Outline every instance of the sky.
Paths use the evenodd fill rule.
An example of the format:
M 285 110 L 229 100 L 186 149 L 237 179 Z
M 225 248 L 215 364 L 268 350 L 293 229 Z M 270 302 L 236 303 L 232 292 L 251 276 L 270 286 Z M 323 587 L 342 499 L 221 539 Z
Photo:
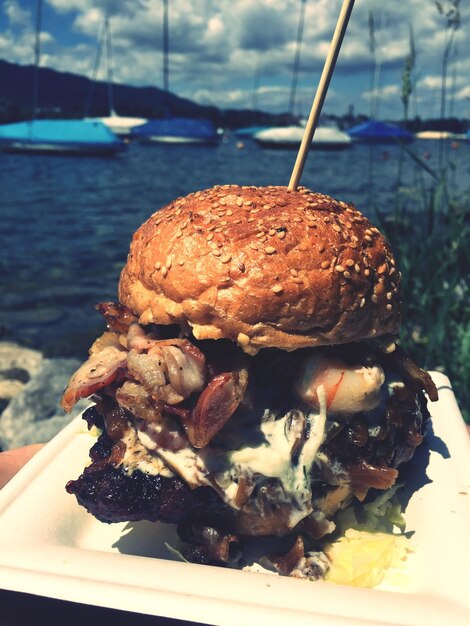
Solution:
M 199 103 L 234 109 L 255 108 L 273 113 L 288 112 L 298 29 L 302 0 L 169 0 L 170 91 Z M 354 112 L 387 119 L 401 119 L 403 115 L 402 92 L 402 74 L 405 60 L 410 51 L 410 27 L 413 33 L 416 58 L 413 73 L 413 92 L 410 98 L 409 116 L 427 118 L 440 116 L 441 70 L 444 47 L 450 32 L 444 15 L 439 13 L 434 0 L 385 1 L 381 0 L 356 0 L 355 5 L 323 109 L 325 113 L 341 115 L 354 106 Z M 109 14 L 112 39 L 113 79 L 117 82 L 140 86 L 163 86 L 163 4 L 162 0 L 43 0 L 41 39 L 41 66 L 91 77 L 105 15 Z M 308 116 L 341 6 L 341 0 L 305 0 L 305 16 L 294 114 Z M 33 62 L 36 0 L 0 0 L 0 59 L 27 65 Z M 461 22 L 449 60 L 447 116 L 470 118 L 470 38 L 468 34 L 470 3 L 463 1 L 460 7 Z M 370 22 L 371 15 L 374 26 L 375 53 L 371 53 Z M 97 77 L 105 79 L 105 64 L 103 60 Z M 451 0 L 441 0 L 444 11 L 452 5 Z

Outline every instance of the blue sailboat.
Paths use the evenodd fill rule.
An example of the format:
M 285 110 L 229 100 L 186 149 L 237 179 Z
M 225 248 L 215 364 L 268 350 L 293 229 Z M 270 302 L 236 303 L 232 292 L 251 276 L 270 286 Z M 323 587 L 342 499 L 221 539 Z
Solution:
M 163 89 L 167 102 L 164 117 L 150 120 L 146 123 L 131 129 L 131 137 L 146 143 L 158 142 L 162 143 L 208 145 L 218 145 L 221 136 L 210 120 L 174 116 L 170 112 L 168 104 L 169 84 L 169 29 L 168 0 L 163 0 Z
M 0 126 L 0 149 L 9 152 L 37 154 L 82 155 L 93 156 L 106 156 L 113 155 L 121 151 L 126 146 L 105 125 L 100 122 L 82 120 L 36 119 L 38 99 L 41 18 L 42 12 L 42 0 L 38 0 L 36 7 L 36 26 L 35 49 L 32 109 L 32 120 Z
M 346 131 L 351 138 L 357 142 L 371 144 L 390 144 L 400 142 L 408 143 L 413 141 L 413 134 L 405 129 L 397 126 L 379 121 L 371 120 L 353 127 Z
M 79 120 L 56 120 L 39 119 L 0 126 L 0 147 L 4 152 L 96 156 L 111 156 L 123 150 L 125 146 L 102 122 Z
M 171 117 L 159 119 L 153 119 L 142 125 L 137 127 L 132 130 L 132 137 L 148 143 L 154 142 L 180 144 L 195 144 L 214 145 L 218 144 L 220 137 L 213 125 L 209 120 L 197 119 L 171 116 Z

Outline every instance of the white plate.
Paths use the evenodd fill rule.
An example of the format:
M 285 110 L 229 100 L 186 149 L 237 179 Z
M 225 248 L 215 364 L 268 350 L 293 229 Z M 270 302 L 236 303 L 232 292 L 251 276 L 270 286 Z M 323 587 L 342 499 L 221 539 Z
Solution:
M 408 564 L 408 583 L 403 587 L 380 589 L 361 589 L 320 582 L 310 582 L 261 573 L 244 572 L 172 561 L 163 543 L 172 537 L 172 527 L 161 524 L 102 524 L 86 513 L 64 489 L 67 479 L 78 477 L 87 461 L 92 438 L 83 432 L 83 420 L 76 419 L 40 451 L 0 493 L 0 588 L 153 615 L 234 626 L 268 623 L 272 626 L 289 624 L 342 625 L 378 625 L 468 626 L 470 619 L 468 572 L 470 556 L 470 447 L 469 438 L 448 379 L 438 372 L 432 376 L 439 388 L 440 401 L 430 405 L 434 432 L 420 454 L 430 457 L 426 472 L 429 479 L 413 496 L 406 511 L 407 528 L 415 531 L 416 554 Z

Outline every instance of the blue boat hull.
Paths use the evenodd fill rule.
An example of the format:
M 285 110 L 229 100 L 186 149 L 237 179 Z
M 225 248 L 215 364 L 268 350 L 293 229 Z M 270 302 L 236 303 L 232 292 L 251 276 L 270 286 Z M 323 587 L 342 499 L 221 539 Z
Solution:
M 414 137 L 409 131 L 394 125 L 375 121 L 369 121 L 352 128 L 346 131 L 355 142 L 370 144 L 386 144 L 409 143 L 413 141 Z
M 146 143 L 153 143 L 153 142 L 173 144 L 214 145 L 219 143 L 220 138 L 211 122 L 207 120 L 200 120 L 188 118 L 173 118 L 155 119 L 133 129 L 131 137 Z
M 101 122 L 93 122 L 82 120 L 35 120 L 31 121 L 0 126 L 0 149 L 5 152 L 24 154 L 38 154 L 82 156 L 111 156 L 120 152 L 125 148 L 125 144 L 120 140 Z

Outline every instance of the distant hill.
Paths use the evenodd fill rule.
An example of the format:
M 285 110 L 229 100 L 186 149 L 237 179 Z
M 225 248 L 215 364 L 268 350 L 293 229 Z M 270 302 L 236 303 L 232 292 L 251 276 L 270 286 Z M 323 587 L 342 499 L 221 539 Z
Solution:
M 218 125 L 233 127 L 255 124 L 271 124 L 286 123 L 287 115 L 272 115 L 258 111 L 222 110 L 216 107 L 204 106 L 154 87 L 138 87 L 120 84 L 113 84 L 114 108 L 121 115 L 139 116 L 149 118 L 162 116 L 166 109 L 177 115 L 209 119 Z M 107 84 L 103 81 L 92 81 L 86 77 L 47 68 L 39 68 L 39 81 L 38 115 L 43 117 L 80 118 L 85 115 L 94 116 L 103 116 L 109 114 Z M 7 123 L 30 118 L 32 111 L 32 90 L 34 69 L 32 65 L 24 66 L 0 60 L 0 123 Z

